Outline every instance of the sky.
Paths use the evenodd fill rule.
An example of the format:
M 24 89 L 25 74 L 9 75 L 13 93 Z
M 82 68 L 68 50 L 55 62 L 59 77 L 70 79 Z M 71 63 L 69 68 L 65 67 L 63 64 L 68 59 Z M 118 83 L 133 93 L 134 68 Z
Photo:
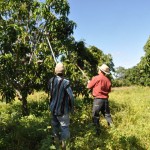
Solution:
M 144 49 L 143 48 L 147 41 L 150 35 L 150 0 L 68 0 L 70 6 L 70 10 L 69 19 L 74 21 L 77 25 L 76 29 L 74 29 L 74 36 L 76 41 L 84 40 L 87 47 L 91 46 L 95 46 L 101 50 L 102 50 L 104 54 L 112 54 L 113 60 L 115 67 L 121 66 L 127 69 L 137 65 L 140 61 L 141 57 L 145 55 Z

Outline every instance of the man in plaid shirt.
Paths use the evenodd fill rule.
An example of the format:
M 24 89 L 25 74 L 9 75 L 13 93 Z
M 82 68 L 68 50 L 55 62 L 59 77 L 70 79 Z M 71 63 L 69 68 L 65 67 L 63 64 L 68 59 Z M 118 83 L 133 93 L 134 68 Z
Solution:
M 51 122 L 53 133 L 54 138 L 57 138 L 61 140 L 62 144 L 62 149 L 66 149 L 66 140 L 70 138 L 70 134 L 69 127 L 70 122 L 69 113 L 73 111 L 74 102 L 74 98 L 73 93 L 68 80 L 64 78 L 64 67 L 62 63 L 58 63 L 55 68 L 55 73 L 56 75 L 50 79 L 48 85 L 50 93 L 50 107 L 51 115 L 52 117 Z M 61 131 L 61 133 L 59 136 L 59 131 Z

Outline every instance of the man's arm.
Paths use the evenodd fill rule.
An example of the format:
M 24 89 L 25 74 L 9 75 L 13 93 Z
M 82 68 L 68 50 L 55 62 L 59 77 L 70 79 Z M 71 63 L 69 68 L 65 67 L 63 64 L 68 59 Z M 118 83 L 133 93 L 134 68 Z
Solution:
M 67 81 L 65 85 L 65 89 L 68 95 L 69 99 L 69 105 L 71 109 L 71 111 L 73 111 L 74 103 L 74 97 L 73 92 L 70 86 L 69 81 Z
M 88 89 L 92 89 L 97 81 L 95 76 L 94 78 L 93 76 L 92 80 L 89 80 L 87 86 Z

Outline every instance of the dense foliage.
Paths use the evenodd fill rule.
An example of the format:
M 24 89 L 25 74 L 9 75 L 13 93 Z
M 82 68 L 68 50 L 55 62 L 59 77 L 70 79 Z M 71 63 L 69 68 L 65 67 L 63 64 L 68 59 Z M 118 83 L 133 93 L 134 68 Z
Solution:
M 0 73 L 1 71 L 0 79 L 1 81 L 0 88 L 2 95 L 6 98 L 6 102 L 8 102 L 15 97 L 15 93 L 17 93 L 23 105 L 23 115 L 28 115 L 27 102 L 27 96 L 35 89 L 37 90 L 46 88 L 46 83 L 50 75 L 52 75 L 53 71 L 52 69 L 55 64 L 51 55 L 45 36 L 47 36 L 55 49 L 56 58 L 61 52 L 65 50 L 63 47 L 66 43 L 70 36 L 73 32 L 73 28 L 75 27 L 75 23 L 67 18 L 69 11 L 69 7 L 68 2 L 64 0 L 54 1 L 48 0 L 44 3 L 33 0 L 26 0 L 22 1 L 14 0 L 8 1 L 2 0 L 0 3 L 0 20 L 1 18 L 0 25 Z
M 148 86 L 150 86 L 150 37 L 144 47 L 145 54 L 141 59 L 141 60 L 138 65 L 137 68 L 138 66 L 139 70 L 140 81 L 139 81 L 141 85 Z
M 114 89 L 110 95 L 110 102 L 111 112 L 115 126 L 112 128 L 108 128 L 106 121 L 103 117 L 100 119 L 101 125 L 101 134 L 98 136 L 95 135 L 95 129 L 92 123 L 91 117 L 92 99 L 88 99 L 84 100 L 81 98 L 77 98 L 75 102 L 75 109 L 74 114 L 71 115 L 71 137 L 70 142 L 68 146 L 71 150 L 89 150 L 93 149 L 102 150 L 129 150 L 133 149 L 138 150 L 149 150 L 150 145 L 149 141 L 150 135 L 150 122 L 149 124 L 150 116 L 150 106 L 149 108 L 150 100 L 150 96 L 146 93 L 150 93 L 150 89 L 147 87 L 131 87 L 129 88 L 118 88 Z M 22 117 L 20 109 L 21 102 L 17 100 L 9 104 L 1 102 L 0 103 L 0 149 L 5 150 L 32 150 L 30 149 L 39 150 L 46 150 L 55 149 L 55 147 L 52 143 L 51 135 L 50 116 L 48 108 L 48 104 L 47 95 L 43 92 L 35 92 L 34 95 L 30 95 L 28 99 L 30 115 Z
M 11 1 L 2 0 L 0 3 L 0 48 L 0 82 L 1 80 L 0 88 L 0 92 L 7 103 L 11 101 L 17 95 L 22 102 L 22 115 L 29 115 L 27 104 L 27 99 L 28 95 L 32 93 L 34 89 L 39 90 L 47 90 L 47 83 L 49 79 L 53 76 L 54 71 L 55 61 L 63 61 L 66 67 L 66 76 L 71 80 L 72 86 L 74 89 L 75 96 L 80 94 L 88 96 L 88 92 L 84 85 L 87 83 L 87 78 L 84 78 L 82 74 L 83 70 L 84 70 L 90 78 L 93 75 L 97 74 L 97 66 L 103 63 L 107 63 L 112 69 L 113 66 L 112 58 L 110 54 L 106 55 L 100 50 L 95 47 L 89 47 L 88 49 L 83 41 L 76 42 L 72 35 L 73 30 L 76 26 L 76 24 L 68 18 L 69 10 L 69 5 L 67 0 L 46 0 L 45 2 L 41 2 L 34 0 L 25 0 L 21 1 L 17 0 L 9 0 Z M 53 48 L 51 53 L 51 46 Z M 53 57 L 52 52 L 54 53 L 54 57 Z

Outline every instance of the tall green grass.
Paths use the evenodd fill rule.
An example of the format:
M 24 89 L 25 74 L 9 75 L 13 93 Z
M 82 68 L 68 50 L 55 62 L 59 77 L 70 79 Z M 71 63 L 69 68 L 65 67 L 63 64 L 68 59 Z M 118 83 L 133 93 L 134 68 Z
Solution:
M 113 132 L 114 133 L 111 132 L 115 139 L 117 136 L 117 141 L 126 146 L 126 149 L 137 149 L 142 149 L 142 148 L 147 150 L 150 149 L 150 141 L 149 143 L 150 135 L 150 96 L 149 91 L 150 93 L 150 88 L 148 87 L 128 87 L 124 88 L 116 88 L 110 95 L 111 108 L 115 125 L 116 127 Z
M 101 128 L 101 132 L 99 136 L 95 135 L 95 128 L 92 123 L 91 113 L 93 98 L 86 99 L 81 98 L 83 97 L 76 98 L 75 105 L 75 110 L 73 114 L 71 114 L 71 126 L 70 124 L 71 137 L 70 142 L 68 146 L 71 150 L 150 150 L 150 141 L 149 143 L 150 135 L 150 87 L 124 87 L 122 88 L 114 88 L 110 94 L 109 100 L 110 102 L 110 107 L 114 125 L 111 129 L 108 127 L 105 119 L 101 116 L 100 120 Z M 6 104 L 0 101 L 0 150 L 45 150 L 56 149 L 56 147 L 52 145 L 51 137 L 51 133 L 50 116 L 47 95 L 43 92 L 35 92 L 34 95 L 30 95 L 28 98 L 28 104 L 30 115 L 25 117 L 21 116 L 21 101 L 16 100 L 10 104 Z

